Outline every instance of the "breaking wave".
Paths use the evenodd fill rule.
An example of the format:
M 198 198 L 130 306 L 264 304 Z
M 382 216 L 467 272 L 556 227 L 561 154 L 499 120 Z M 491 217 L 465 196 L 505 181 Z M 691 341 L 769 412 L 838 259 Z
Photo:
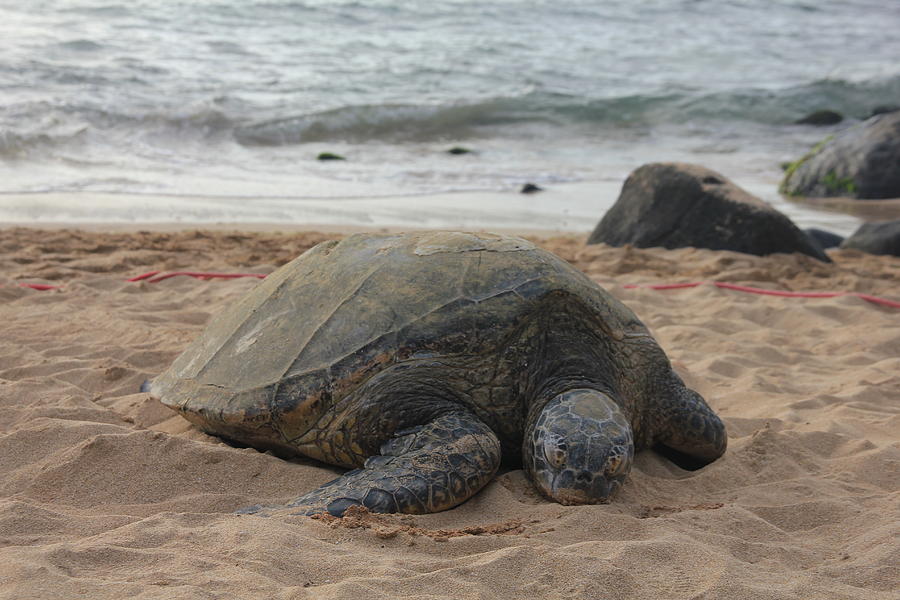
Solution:
M 244 146 L 279 146 L 322 141 L 343 141 L 354 142 L 377 140 L 397 142 L 437 140 L 447 138 L 459 139 L 478 134 L 480 129 L 489 128 L 495 136 L 502 127 L 533 123 L 557 125 L 624 127 L 678 124 L 690 120 L 725 120 L 772 124 L 790 124 L 812 111 L 826 108 L 840 112 L 851 118 L 867 118 L 876 107 L 900 102 L 900 76 L 890 79 L 866 82 L 852 82 L 841 80 L 822 80 L 806 85 L 777 90 L 753 89 L 701 94 L 690 90 L 675 90 L 652 95 L 637 95 L 594 99 L 536 92 L 516 97 L 491 99 L 469 104 L 437 105 L 374 105 L 352 106 L 240 125 L 233 130 L 236 141 Z
M 576 128 L 580 131 L 639 128 L 690 122 L 725 120 L 732 123 L 790 124 L 813 110 L 829 108 L 852 118 L 866 118 L 877 106 L 900 105 L 900 77 L 860 82 L 827 79 L 784 89 L 747 89 L 703 93 L 685 88 L 660 91 L 654 94 L 598 98 L 535 91 L 512 97 L 491 98 L 471 103 L 357 105 L 259 120 L 254 116 L 262 112 L 250 105 L 218 98 L 194 107 L 158 107 L 152 112 L 106 110 L 97 106 L 49 105 L 45 100 L 32 106 L 18 106 L 5 127 L 0 123 L 0 158 L 22 160 L 53 148 L 79 144 L 89 149 L 91 145 L 145 143 L 164 146 L 188 141 L 199 145 L 234 141 L 245 147 L 274 147 L 317 142 L 355 142 L 378 141 L 393 143 L 438 141 L 482 136 L 514 136 L 534 123 L 548 128 Z M 8 124 L 12 122 L 33 124 L 27 130 Z

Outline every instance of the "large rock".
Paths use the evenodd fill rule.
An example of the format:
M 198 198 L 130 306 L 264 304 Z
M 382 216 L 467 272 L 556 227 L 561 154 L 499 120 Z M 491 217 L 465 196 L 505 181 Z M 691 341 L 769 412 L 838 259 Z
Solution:
M 839 196 L 863 199 L 879 199 L 900 197 L 900 111 L 875 116 L 826 139 L 798 161 L 789 165 L 781 185 L 781 190 L 784 194 L 814 197 L 830 197 Z
M 900 256 L 900 220 L 866 223 L 862 225 L 848 238 L 842 243 L 841 248 L 851 248 L 874 254 Z
M 763 201 L 750 195 L 718 173 L 697 165 L 669 163 L 643 165 L 629 176 L 616 203 L 601 220 L 588 240 L 589 244 L 604 243 L 614 246 L 629 244 L 639 247 L 655 247 L 676 248 L 689 246 L 717 250 L 729 250 L 757 255 L 799 252 L 827 262 L 831 260 L 790 219 Z

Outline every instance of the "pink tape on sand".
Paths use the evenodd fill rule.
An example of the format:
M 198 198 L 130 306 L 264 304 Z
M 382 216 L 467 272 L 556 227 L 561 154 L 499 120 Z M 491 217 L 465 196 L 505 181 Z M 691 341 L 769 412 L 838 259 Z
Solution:
M 787 297 L 812 298 L 827 298 L 843 296 L 854 296 L 872 303 L 893 308 L 900 308 L 900 302 L 890 300 L 867 294 L 854 292 L 796 292 L 764 289 L 722 282 L 711 281 L 709 282 L 700 281 L 683 283 L 638 285 L 640 284 L 626 284 L 621 287 L 628 289 L 640 288 L 658 290 L 670 290 L 696 287 L 707 283 L 720 288 L 754 294 Z M 151 271 L 127 279 L 128 282 L 146 281 L 153 284 L 176 276 L 187 276 L 203 280 L 216 279 L 232 279 L 250 277 L 262 279 L 267 275 L 256 273 L 229 273 L 207 272 L 180 271 L 165 273 L 159 271 Z M 41 284 L 19 283 L 18 286 L 39 290 L 61 289 L 60 286 Z
M 151 283 L 155 283 L 170 278 L 178 276 L 186 276 L 204 280 L 215 279 L 231 279 L 247 277 L 252 277 L 261 279 L 266 277 L 266 274 L 252 273 L 228 273 L 206 272 L 179 271 L 160 274 L 160 271 L 152 271 L 128 279 L 129 282 L 133 282 L 145 280 Z
M 700 281 L 685 283 L 647 285 L 627 284 L 622 287 L 629 289 L 640 288 L 659 290 L 679 289 L 695 287 L 708 283 L 720 288 L 756 294 L 786 297 L 815 298 L 827 298 L 843 296 L 854 296 L 873 303 L 895 308 L 900 308 L 900 303 L 868 294 L 853 292 L 796 292 L 766 289 L 714 281 L 708 282 Z

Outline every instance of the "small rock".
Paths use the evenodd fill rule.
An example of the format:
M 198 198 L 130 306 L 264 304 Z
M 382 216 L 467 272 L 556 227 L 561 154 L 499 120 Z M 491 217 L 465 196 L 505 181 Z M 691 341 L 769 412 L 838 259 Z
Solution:
M 317 160 L 323 161 L 338 160 L 347 160 L 343 156 L 336 154 L 328 152 L 322 152 L 317 156 Z
M 851 248 L 872 254 L 900 256 L 900 220 L 865 223 L 841 244 L 841 248 Z
M 833 125 L 841 122 L 845 118 L 839 113 L 832 110 L 818 110 L 796 121 L 795 124 L 801 124 L 819 126 Z
M 842 236 L 832 232 L 816 228 L 807 228 L 803 230 L 807 235 L 817 243 L 820 248 L 826 249 L 839 247 L 845 238 Z
M 543 188 L 535 184 L 531 183 L 525 183 L 520 190 L 520 193 L 529 194 L 538 192 L 543 191 Z
M 464 147 L 457 146 L 447 150 L 447 153 L 453 155 L 460 155 L 469 154 L 473 152 L 473 151 L 469 149 Z

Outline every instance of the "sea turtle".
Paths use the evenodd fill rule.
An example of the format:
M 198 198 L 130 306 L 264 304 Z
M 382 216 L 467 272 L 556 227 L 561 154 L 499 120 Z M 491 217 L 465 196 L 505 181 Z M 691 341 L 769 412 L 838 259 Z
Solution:
M 266 278 L 256 288 L 212 320 L 200 337 L 150 387 L 151 393 L 205 431 L 239 443 L 285 455 L 302 455 L 353 470 L 288 504 L 296 514 L 330 513 L 339 517 L 349 506 L 362 505 L 374 512 L 430 513 L 452 508 L 474 495 L 494 476 L 502 459 L 519 460 L 541 494 L 562 504 L 607 503 L 631 469 L 634 451 L 659 444 L 706 464 L 723 454 L 727 442 L 723 424 L 697 392 L 688 389 L 672 368 L 666 356 L 634 313 L 566 262 L 522 239 L 487 233 L 429 232 L 406 234 L 361 234 L 319 244 Z

